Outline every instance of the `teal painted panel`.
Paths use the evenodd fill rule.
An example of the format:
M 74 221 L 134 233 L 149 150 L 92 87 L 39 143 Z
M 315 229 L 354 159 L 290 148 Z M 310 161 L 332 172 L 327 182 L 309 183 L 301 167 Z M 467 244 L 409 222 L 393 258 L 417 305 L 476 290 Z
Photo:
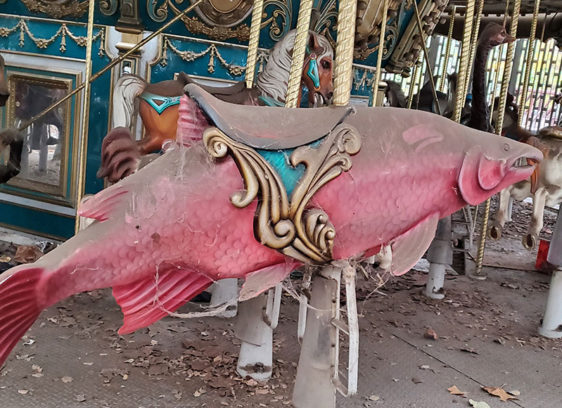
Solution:
M 49 236 L 60 239 L 67 239 L 74 235 L 75 223 L 75 219 L 71 217 L 44 212 L 29 208 L 6 203 L 0 201 L 0 214 L 2 214 L 0 223 L 17 228 L 27 230 L 39 235 Z

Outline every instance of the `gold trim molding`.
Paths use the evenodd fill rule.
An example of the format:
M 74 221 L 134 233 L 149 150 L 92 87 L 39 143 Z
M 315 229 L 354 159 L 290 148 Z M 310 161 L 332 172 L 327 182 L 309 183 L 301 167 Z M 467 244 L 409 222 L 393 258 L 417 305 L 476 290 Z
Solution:
M 233 193 L 231 203 L 238 208 L 245 208 L 259 196 L 254 227 L 255 236 L 262 244 L 306 263 L 318 264 L 329 263 L 332 259 L 333 244 L 336 232 L 326 213 L 322 209 L 309 207 L 310 200 L 320 188 L 352 167 L 351 156 L 359 152 L 361 145 L 361 136 L 352 126 L 342 123 L 335 127 L 322 141 L 318 147 L 305 146 L 299 147 L 290 155 L 289 162 L 294 167 L 302 163 L 306 169 L 304 174 L 289 198 L 281 178 L 268 162 L 254 149 L 242 143 L 234 141 L 217 128 L 213 127 L 206 130 L 203 139 L 208 152 L 215 158 L 222 158 L 230 154 L 237 164 L 245 183 L 245 190 Z
M 43 13 L 55 18 L 72 17 L 80 17 L 84 15 L 88 9 L 88 1 L 68 0 L 21 0 L 30 12 Z
M 62 54 L 66 51 L 66 42 L 68 37 L 81 47 L 86 47 L 87 37 L 85 36 L 79 36 L 72 33 L 66 24 L 63 23 L 55 33 L 51 37 L 45 38 L 38 38 L 30 29 L 26 21 L 22 17 L 14 27 L 0 27 L 0 37 L 7 38 L 19 30 L 19 38 L 18 47 L 24 48 L 26 35 L 39 49 L 47 49 L 60 35 L 61 41 L 59 49 Z M 100 28 L 97 33 L 93 36 L 92 41 L 96 41 L 97 39 L 101 39 L 98 55 L 102 57 L 105 53 L 104 47 L 105 37 L 105 28 Z

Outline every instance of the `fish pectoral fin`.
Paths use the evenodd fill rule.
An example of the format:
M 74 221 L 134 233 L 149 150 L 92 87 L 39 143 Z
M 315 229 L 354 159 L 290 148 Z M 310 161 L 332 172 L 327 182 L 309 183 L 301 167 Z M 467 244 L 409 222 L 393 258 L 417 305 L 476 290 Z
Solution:
M 122 202 L 123 198 L 127 195 L 128 190 L 120 185 L 114 185 L 101 191 L 95 195 L 84 199 L 80 204 L 78 210 L 78 216 L 94 219 L 100 221 L 104 221 L 109 218 L 109 216 L 115 206 Z
M 151 276 L 126 285 L 113 287 L 113 294 L 124 315 L 123 325 L 119 330 L 119 334 L 126 334 L 147 326 L 155 322 L 173 312 L 196 295 L 202 292 L 212 283 L 211 279 L 204 275 L 188 269 L 178 269 L 174 267 L 170 267 Z
M 255 297 L 272 287 L 286 278 L 286 277 L 298 264 L 290 262 L 285 262 L 285 263 L 273 265 L 253 272 L 247 275 L 244 283 L 241 289 L 239 297 L 239 301 L 244 301 Z
M 429 247 L 435 235 L 439 217 L 439 213 L 433 213 L 424 219 L 404 233 L 396 238 L 391 242 L 392 254 L 392 263 L 389 271 L 394 275 L 398 276 L 408 272 L 418 261 Z

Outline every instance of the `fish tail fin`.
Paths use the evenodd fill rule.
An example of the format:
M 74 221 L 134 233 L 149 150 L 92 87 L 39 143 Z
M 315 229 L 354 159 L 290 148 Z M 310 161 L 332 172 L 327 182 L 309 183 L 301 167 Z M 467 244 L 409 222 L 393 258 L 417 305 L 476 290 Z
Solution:
M 37 302 L 36 293 L 35 289 L 44 272 L 44 269 L 26 265 L 25 267 L 18 267 L 0 275 L 0 366 L 1 366 L 17 343 L 38 317 L 42 309 Z

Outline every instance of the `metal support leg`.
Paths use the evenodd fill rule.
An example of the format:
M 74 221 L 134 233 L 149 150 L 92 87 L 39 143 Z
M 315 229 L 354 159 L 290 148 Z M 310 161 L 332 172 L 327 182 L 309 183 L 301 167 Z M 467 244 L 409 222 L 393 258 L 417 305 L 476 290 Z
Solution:
M 227 310 L 216 316 L 220 317 L 227 318 L 232 318 L 236 316 L 238 309 L 238 288 L 237 279 L 224 279 L 214 283 L 213 285 L 210 306 L 212 308 L 216 308 L 228 302 Z
M 451 217 L 449 216 L 439 221 L 437 228 L 436 235 L 428 251 L 427 259 L 430 263 L 428 278 L 424 294 L 430 298 L 435 299 L 444 299 L 443 288 L 447 266 L 452 265 L 453 259 L 452 242 L 452 230 Z
M 236 331 L 237 337 L 242 341 L 237 366 L 237 372 L 243 377 L 250 377 L 257 381 L 263 382 L 268 380 L 271 376 L 272 372 L 272 349 L 273 331 L 277 325 L 279 314 L 280 303 L 282 290 L 281 285 L 277 285 L 275 289 L 270 289 L 268 294 L 263 294 L 249 300 L 240 303 L 238 310 L 238 317 Z
M 546 309 L 542 324 L 538 331 L 540 335 L 550 338 L 562 338 L 562 207 L 559 211 L 556 225 L 550 245 L 547 260 L 552 264 L 557 266 L 557 270 L 554 271 L 552 277 L 546 305 Z
M 292 400 L 295 408 L 336 408 L 336 390 L 346 396 L 356 394 L 357 388 L 359 333 L 355 293 L 355 269 L 347 263 L 327 265 L 312 281 L 310 306 L 308 310 L 305 330 L 297 372 L 296 381 Z M 341 331 L 349 336 L 348 385 L 344 385 L 339 378 L 339 337 Z M 340 282 L 342 278 L 342 270 L 346 288 L 347 324 L 340 319 Z

